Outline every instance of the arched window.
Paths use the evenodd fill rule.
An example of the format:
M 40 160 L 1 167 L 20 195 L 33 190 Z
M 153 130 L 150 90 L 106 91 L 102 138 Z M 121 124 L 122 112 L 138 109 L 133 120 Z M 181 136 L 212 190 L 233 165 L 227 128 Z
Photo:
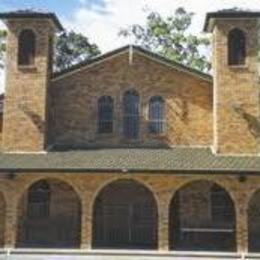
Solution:
M 131 91 L 127 91 L 124 95 L 123 104 L 124 102 L 124 133 L 125 137 L 129 138 L 134 139 L 138 138 L 139 132 L 139 94 L 134 90 L 129 90 Z
M 49 216 L 50 195 L 50 187 L 47 181 L 39 181 L 29 189 L 28 196 L 27 214 L 29 218 L 33 219 L 34 218 L 45 218 Z
M 152 97 L 149 102 L 149 132 L 155 134 L 159 134 L 164 132 L 164 126 L 165 120 L 164 115 L 165 111 L 165 103 L 162 97 L 158 96 L 154 96 L 156 97 Z
M 35 61 L 35 50 L 36 40 L 34 32 L 30 30 L 25 30 L 21 32 L 19 37 L 18 64 L 21 65 L 33 65 Z
M 112 133 L 113 131 L 113 99 L 109 96 L 102 96 L 98 101 L 98 132 L 101 133 Z
M 246 38 L 244 34 L 241 30 L 237 29 L 234 29 L 230 31 L 228 37 L 228 59 L 229 65 L 244 65 L 246 60 Z

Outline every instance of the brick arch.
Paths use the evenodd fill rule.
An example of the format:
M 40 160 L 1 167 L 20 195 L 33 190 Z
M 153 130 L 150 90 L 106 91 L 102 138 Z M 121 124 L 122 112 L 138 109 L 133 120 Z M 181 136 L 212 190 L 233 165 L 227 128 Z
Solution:
M 126 176 L 124 177 L 120 177 L 116 176 L 118 177 L 113 177 L 107 180 L 107 179 L 100 184 L 98 188 L 93 192 L 91 203 L 90 206 L 92 210 L 94 207 L 95 201 L 98 196 L 103 189 L 107 186 L 121 180 L 131 180 L 134 182 L 138 183 L 143 186 L 145 187 L 152 193 L 157 205 L 159 205 L 160 201 L 160 200 L 157 193 L 154 189 L 153 186 L 144 180 L 137 177 L 130 177 Z
M 18 200 L 22 199 L 21 198 L 27 191 L 31 186 L 37 182 L 42 180 L 53 181 L 59 181 L 66 184 L 73 189 L 73 190 L 77 195 L 80 199 L 81 205 L 82 203 L 83 197 L 83 193 L 79 186 L 76 182 L 73 181 L 73 179 L 69 178 L 63 176 L 55 175 L 55 177 L 33 176 L 35 177 L 29 178 L 27 179 L 22 187 L 21 191 L 20 189 L 19 191 Z
M 178 191 L 179 190 L 193 183 L 202 181 L 216 184 L 224 189 L 229 195 L 232 200 L 233 204 L 236 205 L 237 196 L 232 188 L 232 187 L 233 186 L 228 184 L 233 183 L 233 179 L 228 182 L 227 181 L 223 181 L 223 179 L 210 178 L 207 176 L 203 177 L 199 176 L 194 176 L 196 177 L 191 177 L 181 181 L 178 185 L 174 185 L 174 189 L 171 194 L 170 196 L 169 205 L 169 207 L 172 200 L 172 199 Z
M 95 198 L 92 213 L 92 223 L 93 221 L 92 234 L 93 236 L 92 243 L 93 248 L 145 249 L 156 249 L 158 245 L 158 207 L 153 193 L 144 185 L 138 181 L 127 178 L 113 181 L 103 187 Z
M 171 200 L 169 208 L 169 241 L 170 249 L 175 250 L 183 250 L 187 251 L 192 250 L 215 251 L 236 251 L 236 210 L 234 201 L 227 190 L 217 182 L 210 180 L 202 180 L 204 179 L 190 181 L 180 186 L 175 192 Z
M 49 247 L 54 248 L 80 248 L 80 243 L 82 203 L 78 194 L 72 186 L 66 182 L 57 178 L 40 178 L 29 184 L 20 199 L 18 207 L 18 225 L 16 246 L 20 247 L 41 248 Z

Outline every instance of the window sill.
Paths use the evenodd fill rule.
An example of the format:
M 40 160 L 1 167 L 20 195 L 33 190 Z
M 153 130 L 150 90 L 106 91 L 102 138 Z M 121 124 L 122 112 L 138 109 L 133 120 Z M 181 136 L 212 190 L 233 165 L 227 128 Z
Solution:
M 96 135 L 96 136 L 101 137 L 113 137 L 114 135 L 114 133 L 113 132 L 109 133 L 101 133 L 97 132 Z
M 20 70 L 32 71 L 36 71 L 37 67 L 34 65 L 19 65 L 18 68 Z
M 229 68 L 234 69 L 246 69 L 249 67 L 246 65 L 228 65 Z
M 148 133 L 149 137 L 154 138 L 163 138 L 167 135 L 166 134 L 165 132 L 161 133 Z

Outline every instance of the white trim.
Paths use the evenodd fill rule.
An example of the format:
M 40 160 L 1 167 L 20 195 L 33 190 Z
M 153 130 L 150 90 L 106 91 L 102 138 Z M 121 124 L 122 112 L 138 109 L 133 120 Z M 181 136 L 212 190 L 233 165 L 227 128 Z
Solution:
M 55 77 L 56 78 L 51 79 L 52 82 L 54 82 L 80 71 L 84 70 L 88 68 L 104 62 L 107 60 L 109 60 L 117 56 L 119 56 L 126 53 L 127 52 L 129 52 L 129 61 L 130 63 L 130 59 L 131 49 L 134 54 L 134 51 L 138 52 L 139 54 L 152 60 L 156 62 L 164 65 L 171 68 L 181 72 L 186 73 L 194 77 L 199 78 L 205 81 L 212 83 L 212 80 L 211 80 L 199 75 L 199 72 L 198 74 L 188 71 L 188 69 L 186 70 L 174 65 L 175 64 L 170 64 L 161 60 L 158 58 L 151 57 L 151 55 L 146 54 L 139 50 L 133 46 L 130 45 L 126 50 L 122 50 L 122 51 L 115 54 L 110 55 L 110 56 L 97 61 L 93 61 L 93 63 L 85 65 L 84 67 L 84 65 L 80 68 L 74 70 L 63 74 L 63 75 Z M 97 56 L 97 58 L 99 57 L 103 58 L 101 57 L 107 54 L 102 54 L 104 55 Z
M 130 45 L 129 50 L 129 65 L 132 66 L 134 62 L 133 59 L 134 52 L 133 47 L 134 46 Z
M 234 252 L 225 252 L 195 251 L 176 251 L 144 250 L 128 250 L 120 249 L 116 250 L 110 249 L 112 250 L 106 249 L 102 250 L 96 249 L 34 249 L 26 248 L 28 249 L 12 248 L 4 249 L 0 253 L 5 253 L 8 249 L 11 255 L 44 255 L 44 254 L 49 255 L 53 254 L 56 255 L 65 255 L 70 256 L 74 255 L 91 256 L 99 256 L 106 257 L 104 256 L 113 257 L 120 257 L 124 256 L 135 257 L 134 260 L 137 257 L 151 256 L 156 257 L 175 257 L 173 256 L 179 257 L 183 257 L 188 259 L 190 257 L 197 257 L 206 258 L 210 257 L 222 259 L 239 259 L 242 253 Z
M 257 60 L 257 87 L 256 85 L 258 92 L 258 99 L 257 114 L 257 118 L 260 119 L 260 107 L 259 103 L 260 95 L 260 90 L 259 86 L 260 82 L 260 52 L 259 47 L 258 47 Z M 260 17 L 257 21 L 257 32 L 258 36 L 257 41 L 257 46 L 258 46 L 260 46 Z M 257 138 L 256 142 L 257 147 L 257 151 L 259 151 L 260 153 L 260 142 L 259 138 Z
M 125 49 L 127 50 L 121 50 L 123 51 L 115 54 L 110 55 L 107 57 L 100 59 L 102 60 L 92 61 L 94 62 L 90 64 L 86 64 L 86 65 L 72 71 L 65 73 L 62 75 L 56 77 L 50 80 L 53 82 L 54 82 L 67 77 L 71 75 L 86 69 L 94 66 L 104 62 L 108 60 L 114 59 L 113 58 L 124 54 L 130 51 L 128 50 L 130 49 Z M 103 54 L 96 57 L 97 58 L 101 57 L 107 54 Z
M 216 50 L 217 52 L 216 44 L 217 40 L 216 39 L 217 37 L 216 32 L 213 32 L 213 37 L 214 44 L 213 42 L 214 53 L 213 51 L 214 56 L 213 58 L 214 62 L 213 73 L 213 145 L 212 150 L 213 154 L 216 154 L 217 152 L 218 142 L 218 138 L 217 113 L 217 101 L 218 103 L 217 94 L 218 83 L 217 78 L 217 55 Z
M 30 155 L 37 154 L 46 154 L 49 152 L 45 151 L 37 151 L 39 152 L 33 151 L 29 152 L 25 151 L 3 151 L 3 154 L 20 154 L 18 155 L 23 154 L 29 155 L 32 154 Z

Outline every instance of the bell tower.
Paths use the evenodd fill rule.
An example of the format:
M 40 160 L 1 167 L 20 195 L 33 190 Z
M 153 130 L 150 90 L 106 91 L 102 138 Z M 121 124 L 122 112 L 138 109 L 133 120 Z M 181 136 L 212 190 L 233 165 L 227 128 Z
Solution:
M 260 130 L 259 97 L 260 90 L 259 65 L 260 13 L 258 12 L 240 11 L 236 9 L 232 9 L 207 14 L 204 31 L 212 33 L 213 39 L 213 56 L 212 60 L 214 77 L 214 149 L 217 154 L 246 155 L 255 155 L 259 153 Z
M 6 84 L 4 110 L 3 133 L 3 150 L 6 152 L 41 152 L 45 150 L 47 122 L 46 115 L 49 81 L 52 71 L 52 40 L 56 31 L 62 30 L 62 27 L 55 15 L 51 13 L 43 13 L 28 11 L 19 11 L 8 13 L 0 13 L 0 18 L 6 23 L 8 30 L 6 62 Z

